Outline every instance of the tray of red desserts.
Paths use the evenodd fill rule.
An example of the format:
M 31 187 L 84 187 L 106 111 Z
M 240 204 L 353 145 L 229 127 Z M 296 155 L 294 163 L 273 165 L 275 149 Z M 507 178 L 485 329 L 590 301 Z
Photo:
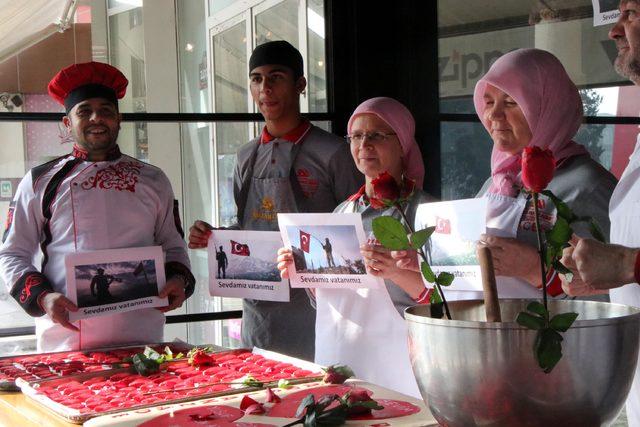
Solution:
M 145 345 L 130 346 L 115 348 L 103 348 L 80 351 L 55 352 L 2 357 L 0 359 L 0 391 L 19 391 L 20 389 L 16 384 L 16 379 L 21 378 L 28 382 L 71 375 L 86 372 L 94 372 L 129 366 L 129 359 L 136 354 L 144 351 Z M 148 345 L 156 351 L 163 352 L 167 349 L 176 354 L 181 352 L 185 353 L 192 349 L 192 345 L 182 342 L 152 344 Z
M 252 351 L 244 349 L 208 353 L 200 349 L 191 351 L 188 358 L 170 360 L 159 365 L 159 369 L 141 373 L 138 366 L 91 372 L 85 372 L 58 378 L 49 378 L 30 382 L 19 378 L 17 383 L 25 394 L 58 416 L 69 422 L 80 423 L 97 416 L 173 403 L 185 402 L 206 398 L 241 393 L 284 382 L 295 384 L 318 380 L 322 375 L 320 368 L 312 363 L 256 349 Z
M 330 417 L 333 425 L 337 425 L 340 418 L 345 425 L 353 427 L 416 427 L 437 426 L 438 424 L 422 400 L 408 396 L 359 380 L 349 380 L 343 384 L 329 384 L 322 382 L 311 382 L 289 386 L 285 389 L 278 388 L 252 391 L 248 393 L 210 398 L 188 402 L 157 406 L 141 410 L 134 410 L 93 418 L 85 423 L 85 427 L 180 427 L 195 426 L 264 427 L 289 425 L 297 422 L 301 424 L 315 416 L 317 425 L 327 425 Z M 305 399 L 309 404 L 326 405 L 327 398 L 333 402 L 324 408 L 315 407 L 314 413 L 297 414 Z M 309 400 L 313 395 L 313 401 Z

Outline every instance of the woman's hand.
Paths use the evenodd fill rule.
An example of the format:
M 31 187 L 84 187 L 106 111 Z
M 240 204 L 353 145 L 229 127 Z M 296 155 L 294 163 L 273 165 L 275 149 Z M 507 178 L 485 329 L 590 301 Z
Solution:
M 391 251 L 391 256 L 396 262 L 396 266 L 401 269 L 412 270 L 410 271 L 420 272 L 420 266 L 417 251 L 413 249 L 397 251 Z
M 196 220 L 189 230 L 188 242 L 188 247 L 191 249 L 195 249 L 206 248 L 208 244 L 208 240 L 212 232 L 213 228 L 211 225 L 206 222 L 200 220 Z
M 393 278 L 401 269 L 396 264 L 396 260 L 391 255 L 391 251 L 380 245 L 364 244 L 360 246 L 360 251 L 364 258 L 367 273 L 374 276 L 393 280 Z
M 482 234 L 478 246 L 488 247 L 491 251 L 495 274 L 497 276 L 518 277 L 538 288 L 542 286 L 540 274 L 540 262 L 537 250 L 534 247 L 513 238 L 504 238 Z
M 575 274 L 571 283 L 567 282 L 566 287 L 571 295 L 581 292 L 590 294 L 599 293 L 604 293 L 609 289 L 621 286 L 635 281 L 634 273 L 636 256 L 639 250 L 618 245 L 602 243 L 592 239 L 583 239 L 574 235 L 570 242 L 570 247 L 564 249 L 561 262 Z M 598 292 L 599 289 L 605 292 Z M 563 280 L 563 288 L 565 287 Z
M 281 278 L 285 279 L 289 278 L 288 273 L 288 268 L 293 262 L 293 255 L 291 249 L 283 247 L 278 249 L 277 256 L 277 267 L 280 272 Z
M 415 299 L 421 294 L 424 289 L 424 285 L 422 281 L 421 274 L 416 271 L 400 268 L 396 264 L 396 259 L 392 257 L 391 253 L 392 252 L 380 245 L 376 245 L 364 244 L 359 247 L 364 258 L 367 273 L 377 277 L 390 280 L 396 285 L 405 291 L 411 298 Z

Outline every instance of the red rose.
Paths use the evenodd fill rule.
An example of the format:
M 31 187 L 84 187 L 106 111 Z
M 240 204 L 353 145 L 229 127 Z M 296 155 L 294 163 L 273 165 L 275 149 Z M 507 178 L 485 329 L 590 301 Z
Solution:
M 371 392 L 365 389 L 361 388 L 355 388 L 348 393 L 348 397 L 346 399 L 349 404 L 353 404 L 357 402 L 363 402 L 372 400 L 370 396 L 371 396 Z
M 267 386 L 266 391 L 266 402 L 271 403 L 277 403 L 281 401 L 282 399 L 269 388 Z
M 522 173 L 522 182 L 527 190 L 538 193 L 544 190 L 552 179 L 555 171 L 555 160 L 551 151 L 547 149 L 542 149 L 536 146 L 532 147 L 526 147 L 524 150 L 521 163 Z
M 215 364 L 215 359 L 204 351 L 199 349 L 190 357 L 189 363 L 194 366 L 211 366 Z
M 244 411 L 246 415 L 252 415 L 252 414 L 256 415 L 265 413 L 265 410 L 262 404 L 256 401 L 247 395 L 242 398 L 240 405 L 240 410 Z
M 388 201 L 394 202 L 400 197 L 401 191 L 399 186 L 395 179 L 388 172 L 384 172 L 376 178 L 371 181 L 373 188 L 374 193 L 376 198 Z
M 353 377 L 354 375 L 353 371 L 348 366 L 344 365 L 332 365 L 324 369 L 325 373 L 323 380 L 325 383 L 332 384 L 341 384 L 345 382 L 349 378 Z
M 367 406 L 361 404 L 361 403 L 373 401 L 370 396 L 370 392 L 368 390 L 360 388 L 355 388 L 346 395 L 346 401 L 349 407 L 348 410 L 349 415 L 354 415 L 359 414 L 370 413 L 372 409 Z
M 370 197 L 369 200 L 369 202 L 372 208 L 377 209 L 381 209 L 386 207 L 387 205 L 382 201 L 376 198 L 372 197 Z
M 409 197 L 413 192 L 415 188 L 415 180 L 410 179 L 406 177 L 403 180 L 403 184 L 401 192 L 401 198 L 405 199 Z

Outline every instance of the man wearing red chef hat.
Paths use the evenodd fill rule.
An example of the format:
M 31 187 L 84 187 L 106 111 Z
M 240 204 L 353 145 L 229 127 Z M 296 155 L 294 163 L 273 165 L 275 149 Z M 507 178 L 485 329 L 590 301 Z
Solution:
M 57 351 L 89 348 L 108 345 L 163 341 L 164 312 L 177 308 L 193 292 L 195 280 L 191 272 L 173 193 L 169 180 L 160 169 L 121 153 L 117 144 L 121 118 L 117 101 L 124 96 L 128 82 L 121 72 L 108 64 L 90 62 L 70 66 L 60 71 L 48 84 L 49 95 L 67 109 L 63 122 L 76 141 L 71 153 L 34 168 L 22 179 L 10 207 L 9 220 L 0 249 L 0 276 L 10 288 L 10 293 L 28 314 L 35 317 L 38 351 Z M 78 309 L 65 295 L 66 289 L 64 258 L 69 253 L 108 249 L 153 246 L 163 246 L 167 282 L 159 297 L 169 298 L 169 305 L 160 309 L 151 308 L 70 322 L 67 313 Z

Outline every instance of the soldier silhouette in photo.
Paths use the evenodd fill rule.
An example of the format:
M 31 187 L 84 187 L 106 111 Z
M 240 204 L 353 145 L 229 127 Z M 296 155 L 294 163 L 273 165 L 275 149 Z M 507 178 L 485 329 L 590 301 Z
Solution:
M 217 278 L 226 278 L 226 269 L 228 265 L 228 260 L 226 254 L 223 250 L 223 246 L 219 247 L 220 251 L 216 251 L 216 257 L 218 272 L 217 276 L 219 277 Z M 221 273 L 222 270 L 222 275 Z
M 112 300 L 112 296 L 110 293 L 108 288 L 115 278 L 111 275 L 104 275 L 104 269 L 98 267 L 97 273 L 92 279 L 90 285 L 91 295 L 97 297 L 98 304 L 104 304 Z
M 332 251 L 332 246 L 330 242 L 329 238 L 325 238 L 325 244 L 320 243 L 325 252 L 327 261 L 327 267 L 334 267 L 336 266 L 333 258 Z

